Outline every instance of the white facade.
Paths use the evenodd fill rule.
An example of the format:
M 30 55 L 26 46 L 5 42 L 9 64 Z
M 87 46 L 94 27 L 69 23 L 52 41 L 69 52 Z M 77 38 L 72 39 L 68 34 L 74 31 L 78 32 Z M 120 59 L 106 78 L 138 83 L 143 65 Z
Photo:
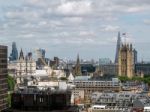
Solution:
M 24 60 L 26 59 L 19 59 L 16 64 L 16 73 L 17 83 L 21 83 L 23 80 L 23 76 L 30 75 L 34 74 L 36 71 L 36 62 L 32 59 Z

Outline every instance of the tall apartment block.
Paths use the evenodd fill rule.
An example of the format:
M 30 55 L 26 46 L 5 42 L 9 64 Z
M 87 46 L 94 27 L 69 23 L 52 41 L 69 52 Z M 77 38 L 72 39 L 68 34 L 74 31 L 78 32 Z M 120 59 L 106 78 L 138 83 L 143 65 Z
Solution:
M 8 73 L 7 75 L 7 46 L 4 46 L 0 45 L 0 112 L 3 110 L 7 108 L 7 89 L 8 91 L 7 77 Z

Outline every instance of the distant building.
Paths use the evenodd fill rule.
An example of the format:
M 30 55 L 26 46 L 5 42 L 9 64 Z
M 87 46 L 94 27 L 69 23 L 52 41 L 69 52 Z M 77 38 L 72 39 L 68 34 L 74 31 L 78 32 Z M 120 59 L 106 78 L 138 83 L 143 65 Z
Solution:
M 103 105 L 107 105 L 107 107 L 111 107 L 115 106 L 113 107 L 117 106 L 119 108 L 127 108 L 131 106 L 132 106 L 132 101 L 134 98 L 135 97 L 134 94 L 128 93 L 115 93 L 111 92 L 113 93 L 104 92 L 103 93 L 102 92 L 95 103 L 96 104 Z
M 88 75 L 95 72 L 96 71 L 96 67 L 92 64 L 87 64 L 89 63 L 85 64 L 87 63 L 79 65 L 81 66 L 81 69 L 82 75 Z
M 133 51 L 133 56 L 134 64 L 137 64 L 138 60 L 137 57 L 138 59 L 137 54 L 137 52 L 135 48 Z
M 96 100 L 94 99 L 96 102 L 93 103 L 91 107 L 88 112 L 149 112 L 150 110 L 150 101 L 147 95 L 141 94 L 135 94 L 128 92 L 119 93 L 109 92 L 102 92 L 104 93 L 100 93 L 98 94 L 97 92 L 97 98 Z
M 150 75 L 150 63 L 138 63 L 136 64 L 135 65 L 135 73 L 137 74 L 141 74 L 141 73 L 145 75 Z
M 137 97 L 133 102 L 133 105 L 132 112 L 150 112 L 150 102 L 149 97 L 141 95 L 142 96 Z
M 118 36 L 117 43 L 116 50 L 115 63 L 118 63 L 119 51 L 121 47 L 122 41 L 121 43 L 121 39 L 120 32 L 118 32 Z
M 45 49 L 40 49 L 42 48 L 36 50 L 37 56 L 37 62 L 36 60 L 37 67 L 38 69 L 42 69 L 44 66 L 49 65 L 49 61 L 51 61 L 49 59 L 45 57 L 46 52 Z
M 18 51 L 16 45 L 16 43 L 14 41 L 12 44 L 12 51 L 9 58 L 10 61 L 16 61 L 18 58 Z
M 124 43 L 126 44 L 122 44 L 121 48 L 119 50 L 118 65 L 118 75 L 121 76 L 126 76 L 130 78 L 132 78 L 134 73 L 134 69 L 133 71 L 134 67 L 133 58 L 133 53 L 132 44 L 128 45 L 130 44 Z
M 117 64 L 111 63 L 109 64 L 103 64 L 99 65 L 99 69 L 101 72 L 101 73 L 105 75 L 105 74 L 112 75 L 117 75 L 117 71 L 118 73 L 117 68 Z
M 58 57 L 54 57 L 54 59 L 52 60 L 50 60 L 50 67 L 54 68 L 52 69 L 57 69 L 57 68 L 59 65 L 59 58 Z
M 113 62 L 108 58 L 100 58 L 99 61 L 99 65 L 103 65 L 110 64 Z
M 45 50 L 40 48 L 40 49 L 35 50 L 37 51 L 37 58 L 45 58 L 45 55 L 46 51 Z
M 22 50 L 21 48 L 19 59 L 17 61 L 16 69 L 16 73 L 17 83 L 19 83 L 23 82 L 23 76 L 34 74 L 36 70 L 36 63 L 33 59 L 32 57 L 32 53 L 28 53 L 28 54 L 25 58 Z
M 5 109 L 8 108 L 7 105 L 8 107 L 7 102 L 7 90 L 8 92 L 7 77 L 8 73 L 7 72 L 7 46 L 4 46 L 0 45 L 0 112 Z
M 74 70 L 74 75 L 78 76 L 82 75 L 81 70 L 81 68 L 79 56 L 78 54 L 76 64 Z
M 74 91 L 75 95 L 73 96 L 81 95 L 78 93 L 83 93 L 82 91 L 84 91 L 84 95 L 84 100 L 82 99 L 83 102 L 81 103 L 90 103 L 90 97 L 93 92 L 97 92 L 110 91 L 119 92 L 121 90 L 120 81 L 116 78 L 104 78 L 106 79 L 102 78 L 99 78 L 93 79 L 89 76 L 77 76 L 71 83 L 76 86 L 75 87 Z M 83 98 L 82 96 L 79 97 L 82 97 Z

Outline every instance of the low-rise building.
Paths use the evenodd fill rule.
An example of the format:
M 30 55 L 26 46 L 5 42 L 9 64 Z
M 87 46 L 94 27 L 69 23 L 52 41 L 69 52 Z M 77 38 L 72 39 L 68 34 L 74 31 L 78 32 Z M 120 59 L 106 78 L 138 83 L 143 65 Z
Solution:
M 90 97 L 93 92 L 97 92 L 110 91 L 119 92 L 121 89 L 121 85 L 120 81 L 116 78 L 101 80 L 92 80 L 90 76 L 80 76 L 76 77 L 71 83 L 76 86 L 75 87 L 74 91 L 84 91 L 84 99 L 82 103 L 88 103 L 92 102 L 90 101 Z
M 72 109 L 70 107 L 72 107 L 71 104 L 71 93 L 72 87 L 71 89 L 70 85 L 67 85 L 66 82 L 53 82 L 49 83 L 39 82 L 38 84 L 34 84 L 29 86 L 19 86 L 12 94 L 12 101 L 11 99 L 12 105 L 12 110 L 16 111 L 38 111 L 42 112 L 45 111 L 62 110 L 66 110 L 66 112 L 77 112 L 77 109 L 76 111 L 72 111 Z M 70 109 L 71 109 L 71 111 L 69 111 Z
M 102 73 L 105 75 L 105 74 L 116 75 L 117 75 L 117 64 L 111 63 L 107 64 L 100 64 L 98 68 L 101 72 Z
M 91 108 L 89 108 L 89 112 L 149 112 L 150 110 L 150 101 L 148 96 L 144 94 L 134 94 L 130 92 L 115 93 L 113 92 L 105 92 L 101 93 L 95 93 L 97 94 L 94 100 L 92 96 L 91 99 L 92 100 L 96 101 L 93 103 L 92 104 Z M 95 95 L 94 93 L 93 95 Z

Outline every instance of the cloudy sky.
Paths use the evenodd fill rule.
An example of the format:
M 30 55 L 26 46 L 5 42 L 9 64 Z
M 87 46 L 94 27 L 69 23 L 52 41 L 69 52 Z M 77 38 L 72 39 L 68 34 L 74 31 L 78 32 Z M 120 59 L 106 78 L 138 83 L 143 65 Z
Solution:
M 58 56 L 62 58 L 68 58 L 72 59 L 76 58 L 78 52 L 81 58 L 86 59 L 96 59 L 105 57 L 110 58 L 114 60 L 115 55 L 117 32 L 119 31 L 123 33 L 125 32 L 127 33 L 128 41 L 132 42 L 134 46 L 138 51 L 139 60 L 150 60 L 150 4 L 150 0 L 0 0 L 0 43 L 5 44 L 9 46 L 9 50 L 11 50 L 11 44 L 14 40 L 17 43 L 18 49 L 23 48 L 24 51 L 33 51 L 38 48 L 42 48 L 46 49 L 47 53 L 47 57 Z

